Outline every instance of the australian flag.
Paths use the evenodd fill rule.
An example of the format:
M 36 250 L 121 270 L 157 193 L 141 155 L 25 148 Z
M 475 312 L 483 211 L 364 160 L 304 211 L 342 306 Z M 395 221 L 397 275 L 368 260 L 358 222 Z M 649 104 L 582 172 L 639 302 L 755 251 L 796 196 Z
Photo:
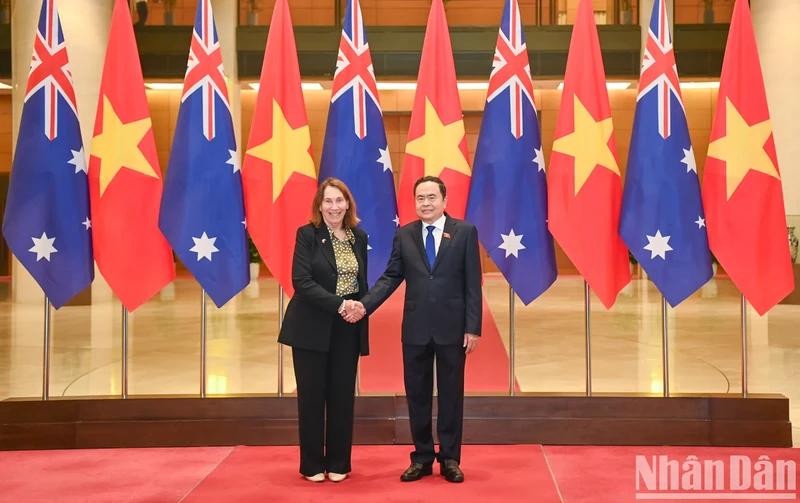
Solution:
M 545 168 L 539 124 L 533 98 L 533 88 L 525 39 L 517 0 L 506 0 L 497 42 L 475 158 L 466 217 L 477 226 L 482 244 L 517 294 L 526 305 L 546 290 L 555 280 L 557 275 L 552 237 L 547 228 L 547 192 Z
M 43 0 L 34 41 L 32 60 L 26 90 L 3 224 L 3 232 L 12 252 L 37 281 L 53 305 L 58 308 L 90 284 L 94 275 L 91 236 L 87 166 L 77 114 L 75 92 L 64 38 L 54 0 Z
M 372 284 L 385 271 L 398 221 L 393 171 L 371 57 L 358 0 L 349 0 L 344 14 L 342 34 L 332 88 L 332 94 L 322 154 L 319 181 L 331 177 L 340 178 L 350 188 L 357 203 L 362 227 L 368 235 L 368 283 Z
M 248 258 L 240 161 L 234 132 L 219 40 L 214 21 L 210 0 L 199 0 L 198 5 L 177 124 L 166 177 L 160 212 L 159 225 L 179 258 L 192 273 L 219 308 L 246 286 L 249 280 Z
M 643 58 L 621 213 L 621 234 L 629 249 L 670 304 L 675 306 L 703 285 L 712 276 L 711 261 L 696 165 L 687 125 L 664 0 L 656 0 L 653 7 Z

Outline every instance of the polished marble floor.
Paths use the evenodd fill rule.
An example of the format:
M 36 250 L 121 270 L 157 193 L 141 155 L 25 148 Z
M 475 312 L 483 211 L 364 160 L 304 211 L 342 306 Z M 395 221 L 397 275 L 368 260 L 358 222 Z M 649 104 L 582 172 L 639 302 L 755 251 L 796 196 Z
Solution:
M 676 309 L 668 309 L 670 364 L 670 393 L 740 393 L 742 388 L 740 295 L 727 278 L 714 279 Z M 128 387 L 130 395 L 197 394 L 199 389 L 201 291 L 193 279 L 180 278 L 129 317 Z M 261 278 L 221 309 L 207 303 L 207 390 L 209 394 L 276 394 L 279 380 L 278 309 L 278 286 L 271 278 Z M 514 368 L 522 392 L 582 393 L 585 389 L 585 335 L 583 282 L 579 276 L 562 276 L 550 290 L 528 307 L 515 302 Z M 621 294 L 614 308 L 607 312 L 595 297 L 591 308 L 592 388 L 594 393 L 663 393 L 662 358 L 661 297 L 650 281 L 637 278 Z M 86 306 L 68 306 L 52 313 L 50 396 L 119 395 L 121 386 L 121 307 L 117 302 L 105 301 Z M 774 392 L 789 396 L 796 446 L 800 438 L 800 305 L 778 305 L 763 318 L 748 310 L 748 388 L 751 393 Z M 42 396 L 43 306 L 38 303 L 23 304 L 10 301 L 10 284 L 0 282 L 0 399 Z M 485 293 L 507 348 L 509 344 L 509 293 L 507 283 L 497 274 L 486 274 Z M 283 387 L 287 392 L 294 389 L 289 350 L 283 352 Z

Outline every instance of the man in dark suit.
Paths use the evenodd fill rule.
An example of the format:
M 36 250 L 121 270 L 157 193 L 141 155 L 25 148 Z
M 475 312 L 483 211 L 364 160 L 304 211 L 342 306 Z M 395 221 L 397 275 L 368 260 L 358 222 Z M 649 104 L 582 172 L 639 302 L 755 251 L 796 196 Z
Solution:
M 465 356 L 477 347 L 481 326 L 482 307 L 481 276 L 477 231 L 474 225 L 445 215 L 446 187 L 439 177 L 426 176 L 416 181 L 414 191 L 417 214 L 421 219 L 399 228 L 394 240 L 393 249 L 385 273 L 360 301 L 368 314 L 374 312 L 405 279 L 406 288 L 402 330 L 404 377 L 411 431 L 415 449 L 411 454 L 411 464 L 401 476 L 401 481 L 414 481 L 431 474 L 433 461 L 439 460 L 441 472 L 449 482 L 463 482 L 464 476 L 459 466 L 461 455 Z M 437 430 L 440 446 L 435 454 L 432 432 L 432 401 L 434 360 L 436 364 L 438 391 L 438 407 Z

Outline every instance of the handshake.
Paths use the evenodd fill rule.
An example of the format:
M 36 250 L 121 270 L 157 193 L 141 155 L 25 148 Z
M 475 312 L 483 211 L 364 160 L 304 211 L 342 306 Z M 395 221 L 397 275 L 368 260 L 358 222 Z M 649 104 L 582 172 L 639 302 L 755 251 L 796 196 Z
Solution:
M 345 300 L 343 307 L 339 312 L 344 320 L 350 323 L 355 323 L 361 320 L 366 314 L 366 310 L 361 302 L 354 300 Z

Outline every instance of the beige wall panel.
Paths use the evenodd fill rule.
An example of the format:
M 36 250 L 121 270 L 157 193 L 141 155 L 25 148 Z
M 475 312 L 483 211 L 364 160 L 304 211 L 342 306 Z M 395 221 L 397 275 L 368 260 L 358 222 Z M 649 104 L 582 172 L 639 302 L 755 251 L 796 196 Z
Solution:
M 800 142 L 796 140 L 798 127 L 797 119 L 800 115 L 800 100 L 797 96 L 797 84 L 800 79 L 800 67 L 796 64 L 800 59 L 800 34 L 797 23 L 800 18 L 800 1 L 752 0 L 751 5 L 755 30 L 770 111 L 778 159 L 779 168 L 781 172 L 786 213 L 792 215 L 800 215 L 800 165 L 797 161 L 800 156 Z M 800 217 L 796 217 L 790 224 L 800 226 Z

